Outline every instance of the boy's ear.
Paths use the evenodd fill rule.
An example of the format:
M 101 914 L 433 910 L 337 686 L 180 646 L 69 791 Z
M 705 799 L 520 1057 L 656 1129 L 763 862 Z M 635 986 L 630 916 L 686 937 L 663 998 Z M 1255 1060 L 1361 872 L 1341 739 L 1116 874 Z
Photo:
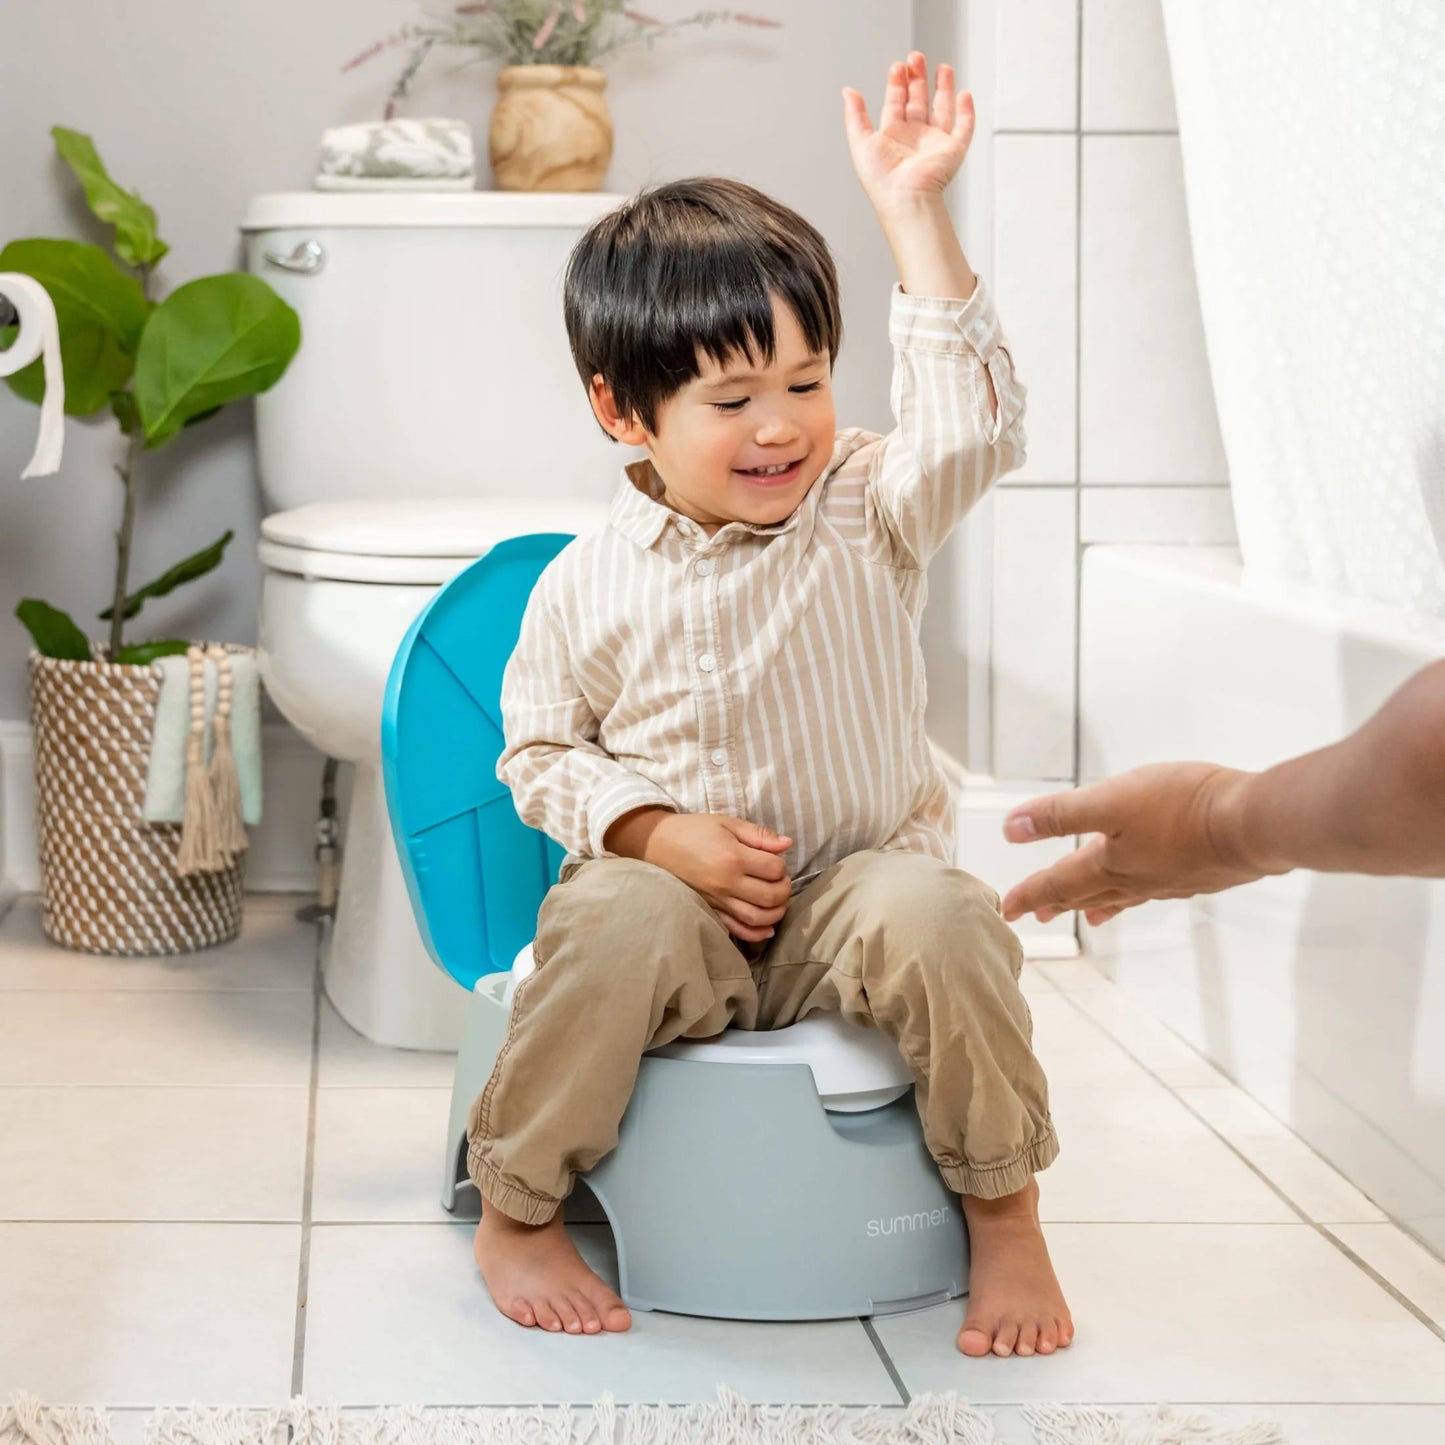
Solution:
M 594 375 L 588 390 L 589 400 L 599 424 L 616 440 L 626 445 L 641 447 L 646 444 L 648 433 L 634 415 L 624 418 L 619 413 L 611 387 L 599 373 Z

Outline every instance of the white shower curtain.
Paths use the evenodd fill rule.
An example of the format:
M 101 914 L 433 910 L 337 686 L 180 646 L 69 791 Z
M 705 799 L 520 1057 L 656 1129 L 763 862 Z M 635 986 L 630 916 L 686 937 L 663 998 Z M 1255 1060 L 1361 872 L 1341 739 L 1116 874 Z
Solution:
M 1445 0 L 1163 0 L 1177 104 L 1190 228 L 1210 362 L 1245 565 L 1251 574 L 1300 580 L 1419 612 L 1445 616 L 1445 74 Z

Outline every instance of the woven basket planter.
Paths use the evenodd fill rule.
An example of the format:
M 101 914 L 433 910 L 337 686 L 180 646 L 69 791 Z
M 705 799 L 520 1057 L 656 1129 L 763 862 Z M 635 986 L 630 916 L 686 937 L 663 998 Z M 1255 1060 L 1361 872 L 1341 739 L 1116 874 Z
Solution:
M 51 940 L 72 950 L 117 955 L 153 955 L 189 952 L 229 941 L 238 934 L 242 918 L 244 854 L 218 871 L 179 877 L 175 869 L 182 831 L 181 824 L 147 824 L 143 815 L 154 719 L 161 682 L 160 668 L 54 659 L 30 653 L 30 685 L 43 929 Z

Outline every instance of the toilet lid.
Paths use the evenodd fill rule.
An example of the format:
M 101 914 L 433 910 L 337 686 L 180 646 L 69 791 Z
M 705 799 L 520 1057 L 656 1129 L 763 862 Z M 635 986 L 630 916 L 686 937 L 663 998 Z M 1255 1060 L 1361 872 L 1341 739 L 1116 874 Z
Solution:
M 499 543 L 518 536 L 592 530 L 606 523 L 608 504 L 587 499 L 523 498 L 350 499 L 310 504 L 266 517 L 261 523 L 260 559 L 267 568 L 309 578 L 436 586 L 445 583 Z

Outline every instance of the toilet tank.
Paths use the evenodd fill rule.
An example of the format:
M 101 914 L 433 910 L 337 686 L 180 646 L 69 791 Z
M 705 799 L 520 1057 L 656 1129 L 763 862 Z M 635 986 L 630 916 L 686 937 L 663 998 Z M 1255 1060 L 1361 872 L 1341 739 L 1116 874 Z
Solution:
M 248 270 L 266 280 L 301 317 L 302 346 L 282 380 L 255 401 L 260 482 L 269 511 L 329 500 L 369 498 L 528 496 L 602 498 L 615 486 L 619 466 L 640 454 L 610 443 L 594 421 L 568 347 L 562 311 L 562 280 L 568 255 L 589 224 L 624 199 L 610 194 L 428 193 L 299 193 L 258 195 L 242 222 Z

